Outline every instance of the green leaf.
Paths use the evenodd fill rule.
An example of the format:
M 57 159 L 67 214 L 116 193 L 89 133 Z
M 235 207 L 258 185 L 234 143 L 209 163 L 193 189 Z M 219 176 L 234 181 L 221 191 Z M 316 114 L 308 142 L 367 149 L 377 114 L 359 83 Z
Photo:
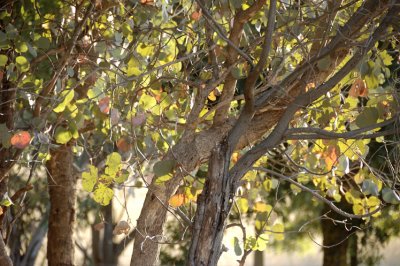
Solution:
M 30 67 L 29 61 L 23 56 L 19 56 L 15 58 L 16 62 L 16 65 L 18 69 L 22 72 L 25 72 L 29 70 L 29 65 Z
M 73 100 L 74 96 L 75 95 L 73 90 L 65 90 L 61 92 L 60 98 L 64 100 L 56 106 L 53 110 L 54 112 L 58 113 L 63 112 L 68 104 Z
M 18 53 L 23 53 L 27 51 L 28 51 L 28 47 L 26 43 L 22 41 L 18 41 L 16 42 L 16 46 L 15 48 Z
M 35 45 L 39 48 L 45 50 L 47 50 L 50 46 L 50 40 L 44 37 L 40 37 L 39 39 L 35 41 Z
M 153 169 L 153 171 L 156 177 L 159 177 L 172 173 L 173 170 L 176 164 L 176 161 L 174 160 L 162 160 L 164 161 L 160 161 L 154 164 Z
M 98 175 L 98 170 L 95 166 L 91 165 L 89 165 L 89 172 L 83 172 L 82 175 L 82 186 L 85 191 L 92 192 L 95 185 L 97 181 Z
M 97 187 L 94 192 L 94 200 L 100 204 L 104 206 L 108 205 L 110 202 L 114 194 L 113 190 L 105 185 L 100 183 Z
M 393 204 L 398 204 L 400 203 L 400 199 L 399 194 L 392 190 L 393 189 L 387 188 L 383 188 L 382 191 L 382 198 L 385 202 Z
M 6 64 L 8 60 L 8 57 L 5 55 L 1 54 L 0 57 L 0 67 L 4 67 Z
M 0 205 L 3 206 L 9 207 L 10 206 L 14 204 L 11 199 L 8 195 L 8 192 L 4 192 L 6 193 L 4 194 L 2 200 L 0 201 Z
M 319 70 L 324 71 L 326 71 L 330 69 L 331 65 L 331 60 L 330 56 L 325 56 L 325 57 L 321 59 L 317 62 L 317 66 Z
M 122 170 L 114 179 L 116 183 L 121 184 L 125 182 L 128 178 L 129 176 L 129 172 L 125 170 Z
M 65 144 L 69 142 L 72 138 L 73 137 L 71 132 L 67 129 L 63 127 L 60 126 L 59 128 L 58 126 L 55 132 L 54 137 L 57 143 L 61 144 Z
M 367 107 L 357 117 L 355 121 L 356 125 L 361 128 L 364 127 L 372 125 L 376 123 L 379 117 L 379 113 L 377 108 L 371 107 Z
M 106 166 L 105 173 L 113 178 L 114 178 L 117 173 L 121 168 L 121 161 L 122 159 L 120 154 L 116 152 L 112 152 L 114 153 L 109 154 L 106 159 Z
M 234 237 L 233 240 L 234 251 L 236 256 L 241 256 L 243 252 L 240 246 L 239 239 L 236 237 Z
M 381 59 L 382 59 L 383 64 L 386 66 L 387 66 L 391 65 L 393 60 L 392 56 L 389 55 L 387 51 L 388 50 L 385 50 L 379 54 Z

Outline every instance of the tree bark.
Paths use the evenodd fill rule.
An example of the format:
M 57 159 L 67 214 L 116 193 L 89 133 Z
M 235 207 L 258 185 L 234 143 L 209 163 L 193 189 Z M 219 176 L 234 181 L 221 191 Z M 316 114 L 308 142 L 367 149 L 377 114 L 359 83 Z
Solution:
M 208 177 L 203 190 L 197 201 L 197 209 L 193 229 L 191 246 L 189 250 L 188 261 L 188 265 L 192 266 L 203 265 L 207 265 L 211 266 L 216 265 L 222 252 L 222 243 L 223 235 L 227 220 L 228 215 L 230 211 L 235 193 L 235 187 L 228 173 L 230 161 L 229 145 L 226 141 L 224 141 L 214 149 L 211 155 L 209 164 Z
M 74 174 L 72 165 L 73 157 L 71 145 L 63 145 L 56 149 L 51 151 L 51 158 L 47 164 L 49 174 L 48 178 L 50 202 L 49 227 L 48 234 L 47 258 L 49 265 L 60 265 L 67 266 L 74 265 L 74 238 L 73 236 L 75 220 L 76 183 L 76 177 Z

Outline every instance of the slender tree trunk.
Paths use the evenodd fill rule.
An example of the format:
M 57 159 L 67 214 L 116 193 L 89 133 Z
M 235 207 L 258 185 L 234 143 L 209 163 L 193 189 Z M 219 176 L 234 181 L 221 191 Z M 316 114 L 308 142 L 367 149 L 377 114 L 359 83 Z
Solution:
M 49 265 L 63 265 L 65 266 L 74 265 L 74 239 L 73 235 L 75 218 L 76 184 L 76 177 L 74 174 L 72 165 L 73 161 L 73 153 L 70 145 L 63 145 L 51 152 L 51 158 L 47 164 L 49 174 L 48 178 L 50 202 L 50 210 L 48 236 L 47 257 Z
M 112 215 L 113 217 L 112 206 L 112 200 L 109 205 L 103 207 L 104 213 L 105 223 L 103 239 L 103 263 L 108 266 L 116 265 L 116 261 L 114 256 L 113 247 L 113 220 Z

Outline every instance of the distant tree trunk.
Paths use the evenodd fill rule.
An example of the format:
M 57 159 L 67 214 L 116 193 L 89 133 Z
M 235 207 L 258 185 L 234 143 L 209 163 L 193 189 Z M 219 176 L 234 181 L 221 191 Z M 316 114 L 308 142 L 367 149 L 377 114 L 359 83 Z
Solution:
M 71 145 L 63 145 L 56 149 L 51 151 L 51 158 L 47 164 L 49 174 L 48 178 L 50 202 L 50 209 L 48 233 L 47 259 L 49 265 L 74 265 L 74 243 L 73 232 L 75 220 L 76 183 L 76 177 L 74 174 L 72 165 L 73 157 Z
M 323 266 L 348 266 L 349 264 L 348 254 L 349 240 L 350 234 L 355 231 L 350 229 L 356 224 L 360 223 L 357 221 L 346 221 L 351 224 L 345 225 L 343 222 L 348 219 L 340 215 L 335 212 L 330 211 L 327 215 L 330 219 L 321 219 L 321 225 L 323 237 L 323 243 L 324 247 L 323 252 Z M 347 202 L 342 202 L 336 205 L 346 211 L 350 211 L 351 207 Z M 322 211 L 323 215 L 331 209 L 326 205 Z
M 254 266 L 263 266 L 264 264 L 264 252 L 262 251 L 256 250 L 254 253 Z
M 113 218 L 112 205 L 112 200 L 109 205 L 108 205 L 103 208 L 104 212 L 105 225 L 104 229 L 103 242 L 103 261 L 105 265 L 109 266 L 116 265 L 116 259 L 114 255 L 113 248 L 114 247 L 113 240 L 113 221 L 112 216 Z

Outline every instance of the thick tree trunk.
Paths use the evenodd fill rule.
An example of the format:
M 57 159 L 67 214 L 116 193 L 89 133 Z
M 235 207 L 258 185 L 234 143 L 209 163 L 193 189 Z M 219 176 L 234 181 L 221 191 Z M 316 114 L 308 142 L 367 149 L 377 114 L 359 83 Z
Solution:
M 73 157 L 71 146 L 67 145 L 63 145 L 51 152 L 51 158 L 47 164 L 47 167 L 49 172 L 48 181 L 50 201 L 50 206 L 48 236 L 47 257 L 49 265 L 63 265 L 65 266 L 74 265 L 74 239 L 73 235 L 75 218 L 76 184 L 76 177 L 74 174 L 72 165 Z
M 193 229 L 191 246 L 189 252 L 188 265 L 193 266 L 205 265 L 212 266 L 217 264 L 222 251 L 222 241 L 228 215 L 231 208 L 234 195 L 234 187 L 227 173 L 230 161 L 226 159 L 228 151 L 226 142 L 223 142 L 221 146 L 217 146 L 212 153 L 210 159 L 207 181 L 203 190 L 197 201 L 197 209 Z

